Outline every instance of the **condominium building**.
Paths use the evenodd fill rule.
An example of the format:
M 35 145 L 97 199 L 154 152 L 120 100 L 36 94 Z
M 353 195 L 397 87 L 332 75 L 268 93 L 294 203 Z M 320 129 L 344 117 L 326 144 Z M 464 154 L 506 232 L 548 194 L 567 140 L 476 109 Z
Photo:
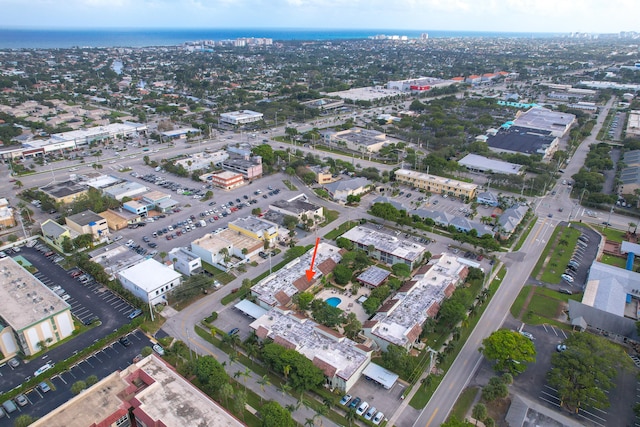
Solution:
M 475 198 L 477 189 L 477 184 L 469 183 L 452 179 L 404 169 L 395 170 L 396 181 L 421 189 L 423 189 L 432 193 L 458 197 L 463 198 L 467 200 L 471 200 Z
M 426 247 L 411 240 L 405 239 L 370 228 L 363 226 L 357 226 L 340 236 L 350 241 L 359 249 L 365 250 L 371 258 L 373 257 L 387 264 L 392 265 L 398 263 L 403 263 L 408 265 L 412 270 L 422 260 L 426 252 Z

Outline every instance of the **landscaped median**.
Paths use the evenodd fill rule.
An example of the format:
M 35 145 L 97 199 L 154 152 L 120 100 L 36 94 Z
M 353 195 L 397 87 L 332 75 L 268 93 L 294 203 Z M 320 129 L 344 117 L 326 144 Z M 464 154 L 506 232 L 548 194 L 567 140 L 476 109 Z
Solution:
M 532 276 L 546 283 L 557 284 L 561 283 L 561 277 L 572 257 L 574 249 L 581 234 L 580 230 L 574 227 L 558 226 L 554 231 L 539 259 L 533 271 Z
M 582 294 L 567 295 L 551 289 L 539 286 L 528 285 L 523 288 L 511 307 L 511 313 L 514 318 L 522 320 L 525 323 L 533 325 L 550 324 L 567 330 L 572 329 L 570 325 L 561 321 L 568 299 L 572 299 L 578 301 L 582 300 Z

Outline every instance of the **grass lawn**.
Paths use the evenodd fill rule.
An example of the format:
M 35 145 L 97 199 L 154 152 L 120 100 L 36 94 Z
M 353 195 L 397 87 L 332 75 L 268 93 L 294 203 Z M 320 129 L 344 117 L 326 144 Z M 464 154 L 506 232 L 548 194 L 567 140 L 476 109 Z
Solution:
M 522 289 L 511 308 L 511 314 L 518 319 L 524 307 L 524 313 L 521 320 L 526 323 L 534 325 L 545 324 L 550 324 L 566 330 L 570 330 L 571 326 L 555 319 L 560 315 L 562 308 L 562 304 L 566 303 L 569 298 L 578 301 L 582 298 L 582 294 L 575 294 L 570 296 L 551 289 L 529 285 Z M 533 296 L 525 308 L 525 303 L 528 296 L 533 291 Z
M 326 209 L 325 212 L 325 220 L 322 224 L 322 226 L 325 226 L 334 221 L 339 217 L 339 215 L 338 211 Z
M 449 418 L 454 416 L 459 420 L 464 420 L 466 415 L 471 409 L 473 403 L 478 393 L 479 389 L 478 387 L 471 387 L 465 389 L 461 394 L 455 404 L 450 413 Z
M 236 278 L 233 275 L 225 272 L 217 268 L 212 265 L 202 262 L 202 266 L 204 270 L 211 274 L 214 278 L 219 281 L 223 284 L 227 284 Z
M 563 227 L 556 230 L 558 234 L 554 233 L 553 238 L 550 239 L 541 256 L 543 271 L 540 279 L 545 282 L 558 285 L 561 281 L 561 276 L 564 272 L 568 263 L 571 258 L 579 236 L 582 235 L 580 231 L 574 228 Z M 540 259 L 536 267 L 541 264 Z
M 531 290 L 532 286 L 530 285 L 525 285 L 521 290 L 519 294 L 514 302 L 511 307 L 510 311 L 512 316 L 517 319 L 519 317 L 528 295 Z
M 607 240 L 609 240 L 621 243 L 624 239 L 625 231 L 622 231 L 610 228 L 611 227 L 592 226 L 592 228 L 596 230 L 603 235 L 604 235 Z
M 626 266 L 626 259 L 610 255 L 604 254 L 600 260 L 602 263 L 614 266 L 621 268 L 625 268 Z

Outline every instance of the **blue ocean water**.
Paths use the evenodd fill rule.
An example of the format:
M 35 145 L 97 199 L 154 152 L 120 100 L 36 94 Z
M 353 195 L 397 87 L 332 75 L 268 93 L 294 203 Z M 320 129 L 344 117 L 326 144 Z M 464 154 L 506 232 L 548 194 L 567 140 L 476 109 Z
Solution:
M 560 34 L 538 33 L 516 33 L 408 30 L 380 30 L 374 29 L 366 30 L 358 29 L 354 30 L 300 29 L 262 29 L 240 28 L 236 29 L 94 29 L 80 30 L 0 29 L 0 49 L 43 48 L 98 47 L 135 47 L 158 46 L 175 46 L 189 41 L 208 40 L 225 40 L 243 37 L 270 38 L 274 40 L 317 40 L 362 39 L 381 34 L 406 36 L 410 38 L 417 38 L 423 33 L 428 33 L 430 38 L 455 37 L 485 37 L 489 38 L 502 37 L 513 38 L 552 37 Z

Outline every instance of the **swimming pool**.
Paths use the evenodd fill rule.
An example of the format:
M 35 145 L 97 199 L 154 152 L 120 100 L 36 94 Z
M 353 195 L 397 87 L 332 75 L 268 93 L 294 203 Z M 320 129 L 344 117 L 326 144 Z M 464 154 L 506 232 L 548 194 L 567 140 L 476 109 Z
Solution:
M 333 307 L 337 307 L 341 302 L 341 299 L 336 297 L 331 297 L 326 300 L 327 304 L 328 304 Z

